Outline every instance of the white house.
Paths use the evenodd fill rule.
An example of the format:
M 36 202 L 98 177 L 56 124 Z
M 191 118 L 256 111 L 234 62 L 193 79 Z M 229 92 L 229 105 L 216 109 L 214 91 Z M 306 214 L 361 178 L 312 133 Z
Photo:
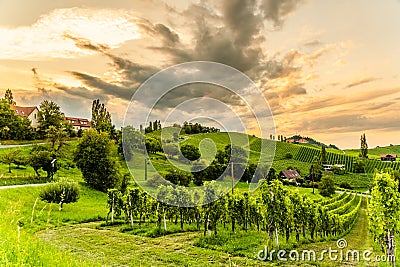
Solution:
M 14 105 L 10 105 L 11 109 L 13 109 L 17 115 L 21 116 L 26 117 L 29 119 L 30 119 L 32 128 L 37 129 L 38 127 L 38 113 L 39 111 L 37 107 L 36 106 L 32 107 L 23 107 Z
M 80 130 L 78 129 L 86 130 L 91 128 L 91 124 L 89 120 L 84 118 L 69 117 L 65 117 L 65 121 L 66 121 L 70 122 L 73 126 L 73 129 L 76 131 Z

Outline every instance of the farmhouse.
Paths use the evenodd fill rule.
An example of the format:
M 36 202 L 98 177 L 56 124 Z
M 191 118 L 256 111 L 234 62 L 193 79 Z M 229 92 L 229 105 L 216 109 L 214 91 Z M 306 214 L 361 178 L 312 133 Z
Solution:
M 396 161 L 397 155 L 395 154 L 381 154 L 380 157 L 381 161 Z
M 300 144 L 304 144 L 308 143 L 308 140 L 303 138 L 299 139 L 297 142 Z
M 73 129 L 76 131 L 80 130 L 87 130 L 91 128 L 91 124 L 89 120 L 84 118 L 69 117 L 65 117 L 64 120 L 69 122 L 73 125 Z
M 289 169 L 291 170 L 284 170 L 279 173 L 279 176 L 283 179 L 287 179 L 291 180 L 294 179 L 299 178 L 301 177 L 299 173 L 298 174 L 297 170 L 293 170 Z
M 38 115 L 37 115 L 39 111 L 37 107 L 36 106 L 30 107 L 23 107 L 14 105 L 10 105 L 11 109 L 15 111 L 16 114 L 20 116 L 27 117 L 31 122 L 31 127 L 35 129 L 39 128 L 38 127 Z

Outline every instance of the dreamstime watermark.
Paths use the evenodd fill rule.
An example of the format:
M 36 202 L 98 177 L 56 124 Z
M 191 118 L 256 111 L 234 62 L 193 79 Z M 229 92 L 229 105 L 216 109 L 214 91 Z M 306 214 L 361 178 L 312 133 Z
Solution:
M 196 122 L 200 119 L 218 126 L 228 136 L 231 147 L 239 147 L 244 148 L 246 156 L 236 163 L 232 154 L 220 176 L 214 182 L 215 188 L 211 188 L 206 185 L 200 186 L 182 187 L 171 183 L 163 178 L 162 171 L 163 167 L 176 172 L 199 172 L 210 166 L 216 156 L 216 143 L 210 138 L 202 139 L 199 146 L 201 156 L 199 160 L 193 161 L 186 159 L 178 150 L 178 160 L 168 157 L 164 158 L 168 163 L 157 161 L 149 149 L 150 144 L 139 138 L 133 138 L 128 134 L 122 134 L 122 143 L 125 155 L 132 153 L 126 163 L 135 181 L 143 190 L 165 204 L 184 207 L 197 206 L 211 203 L 230 191 L 241 178 L 245 171 L 242 166 L 246 166 L 250 157 L 250 146 L 256 146 L 259 151 L 259 156 L 256 169 L 249 185 L 249 191 L 255 191 L 259 185 L 258 181 L 265 176 L 272 164 L 275 152 L 275 142 L 265 142 L 269 136 L 275 136 L 275 125 L 272 113 L 263 93 L 248 76 L 229 66 L 219 63 L 203 61 L 196 61 L 175 65 L 160 71 L 141 84 L 132 97 L 126 112 L 123 127 L 133 125 L 137 130 L 141 124 L 143 130 L 156 120 L 156 130 L 161 128 L 160 141 L 163 152 L 172 146 L 178 147 L 185 142 L 184 137 L 178 138 L 182 127 L 165 127 L 173 123 Z M 174 197 L 170 193 L 160 192 L 158 184 L 169 185 Z M 247 134 L 254 134 L 261 138 L 258 142 L 250 144 L 249 138 Z M 159 174 L 157 182 L 149 182 L 155 174 Z M 202 168 L 192 168 L 195 164 L 199 165 L 203 164 Z M 188 197 L 188 194 L 196 198 Z
M 346 261 L 351 262 L 395 262 L 395 256 L 378 255 L 374 255 L 372 251 L 368 250 L 363 250 L 347 249 L 347 242 L 344 238 L 337 240 L 336 245 L 338 247 L 334 248 L 330 247 L 319 252 L 317 252 L 314 250 L 273 250 L 269 251 L 266 245 L 263 250 L 258 251 L 257 256 L 258 260 L 265 261 L 271 261 L 275 260 L 280 261 L 314 261 L 312 262 L 326 261 L 326 260 L 335 262 L 339 261 L 340 262 Z

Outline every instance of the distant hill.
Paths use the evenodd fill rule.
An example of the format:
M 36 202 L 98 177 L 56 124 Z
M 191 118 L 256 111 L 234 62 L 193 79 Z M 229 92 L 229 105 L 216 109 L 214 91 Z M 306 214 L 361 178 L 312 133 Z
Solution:
M 331 144 L 327 145 L 314 139 L 310 137 L 304 137 L 299 135 L 295 135 L 291 137 L 286 138 L 288 139 L 287 140 L 291 139 L 297 142 L 303 139 L 303 140 L 307 140 L 308 144 L 314 145 L 320 147 L 325 146 L 325 147 L 339 150 L 339 148 L 335 145 Z
M 307 144 L 295 144 L 273 140 L 263 140 L 257 137 L 239 133 L 233 133 L 220 132 L 216 133 L 205 133 L 188 135 L 184 134 L 179 136 L 179 143 L 189 143 L 196 146 L 203 145 L 206 158 L 211 159 L 217 150 L 223 150 L 225 146 L 231 143 L 231 138 L 235 140 L 235 144 L 242 147 L 249 152 L 249 162 L 257 163 L 260 158 L 262 147 L 269 151 L 275 150 L 274 161 L 273 166 L 280 161 L 287 159 L 287 154 L 290 153 L 293 165 L 298 166 L 304 165 L 304 163 L 310 164 L 315 157 L 320 158 L 321 152 L 321 146 L 325 144 L 308 137 L 301 137 L 309 141 Z M 381 169 L 389 167 L 400 171 L 400 161 L 392 162 L 382 162 L 379 158 L 379 154 L 396 154 L 400 156 L 400 145 L 369 149 L 369 160 L 367 160 L 365 169 L 367 173 L 373 173 L 375 169 Z M 345 150 L 346 151 L 338 150 L 337 146 L 329 145 L 327 151 L 327 160 L 329 164 L 344 164 L 347 171 L 353 170 L 353 163 L 358 159 L 359 149 Z M 163 128 L 164 132 L 163 134 L 166 139 L 172 139 L 173 128 Z M 160 138 L 160 130 L 153 132 L 147 135 Z M 302 136 L 296 136 L 297 138 Z
M 392 145 L 384 147 L 369 148 L 368 151 L 369 158 L 380 158 L 378 157 L 382 154 L 396 154 L 399 158 L 400 156 L 400 145 Z M 344 151 L 346 152 L 345 153 L 349 155 L 356 156 L 360 153 L 360 149 L 348 149 Z

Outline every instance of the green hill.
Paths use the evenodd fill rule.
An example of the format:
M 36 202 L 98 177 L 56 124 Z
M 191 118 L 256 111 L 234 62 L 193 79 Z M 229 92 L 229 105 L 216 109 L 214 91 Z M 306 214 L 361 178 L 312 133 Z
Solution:
M 274 161 L 280 161 L 285 160 L 288 153 L 292 155 L 291 165 L 295 164 L 299 165 L 307 163 L 304 169 L 308 168 L 309 164 L 313 161 L 314 157 L 320 158 L 321 150 L 318 146 L 307 144 L 294 144 L 272 140 L 262 139 L 241 133 L 232 133 L 221 132 L 217 133 L 207 133 L 188 135 L 180 135 L 180 143 L 189 143 L 196 146 L 200 146 L 207 157 L 205 158 L 210 158 L 215 151 L 224 149 L 225 146 L 232 143 L 242 147 L 250 153 L 249 161 L 255 163 L 262 159 L 269 159 L 268 154 L 275 149 Z M 400 154 L 400 146 L 389 146 L 387 147 L 380 147 L 369 150 L 370 159 L 366 161 L 366 172 L 371 173 L 376 169 L 381 169 L 389 167 L 400 171 L 400 161 L 394 162 L 382 162 L 379 158 L 379 154 Z M 353 171 L 353 164 L 358 158 L 359 149 L 346 150 L 345 151 L 329 148 L 327 150 L 327 158 L 328 164 L 344 164 L 347 171 Z M 173 138 L 173 128 L 169 127 L 163 129 L 164 138 L 169 139 Z M 160 130 L 147 134 L 160 139 L 161 131 Z M 267 153 L 261 154 L 262 146 Z

